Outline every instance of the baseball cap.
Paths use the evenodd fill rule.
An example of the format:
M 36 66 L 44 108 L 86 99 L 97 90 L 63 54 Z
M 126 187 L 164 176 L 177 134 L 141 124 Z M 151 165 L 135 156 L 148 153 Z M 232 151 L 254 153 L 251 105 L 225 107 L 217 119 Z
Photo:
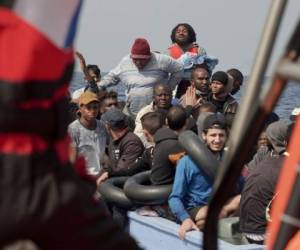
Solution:
M 92 92 L 88 91 L 85 92 L 80 95 L 79 102 L 79 106 L 86 105 L 92 102 L 99 102 L 99 100 L 96 94 Z
M 116 108 L 112 108 L 104 113 L 103 115 L 102 113 L 101 119 L 104 123 L 109 125 L 113 128 L 122 128 L 126 127 L 126 123 L 127 119 L 126 115 L 120 110 Z
M 212 128 L 222 129 L 226 129 L 226 121 L 224 115 L 220 113 L 216 113 L 218 114 L 212 114 L 206 117 L 203 123 L 203 130 L 206 130 Z

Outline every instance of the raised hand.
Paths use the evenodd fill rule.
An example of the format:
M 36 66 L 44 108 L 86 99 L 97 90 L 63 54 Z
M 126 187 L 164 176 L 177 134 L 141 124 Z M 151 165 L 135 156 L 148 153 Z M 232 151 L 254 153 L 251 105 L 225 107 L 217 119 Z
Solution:
M 75 54 L 77 58 L 78 58 L 80 62 L 80 66 L 82 71 L 85 72 L 86 68 L 86 64 L 84 56 L 79 52 L 77 51 L 76 50 Z
M 196 91 L 195 87 L 191 86 L 190 85 L 187 89 L 185 96 L 185 106 L 191 106 L 193 107 L 197 105 L 198 103 L 197 97 L 196 95 Z

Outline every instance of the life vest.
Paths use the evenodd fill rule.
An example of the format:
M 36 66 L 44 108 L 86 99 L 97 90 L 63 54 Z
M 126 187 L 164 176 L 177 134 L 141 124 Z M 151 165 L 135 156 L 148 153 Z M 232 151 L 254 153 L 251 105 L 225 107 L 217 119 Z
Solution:
M 175 43 L 173 44 L 168 48 L 169 52 L 169 54 L 172 58 L 177 59 L 185 52 Z M 193 43 L 191 47 L 186 51 L 189 52 L 190 52 L 198 54 L 199 50 L 199 48 L 197 44 Z

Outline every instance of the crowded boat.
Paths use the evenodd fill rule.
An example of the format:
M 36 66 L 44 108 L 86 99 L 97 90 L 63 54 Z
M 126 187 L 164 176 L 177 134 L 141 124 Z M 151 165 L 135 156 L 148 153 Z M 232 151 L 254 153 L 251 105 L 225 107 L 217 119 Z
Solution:
M 171 42 L 166 54 L 151 50 L 150 44 L 143 38 L 136 38 L 129 49 L 129 54 L 123 57 L 118 65 L 102 77 L 99 66 L 88 64 L 80 52 L 75 53 L 84 76 L 85 86 L 70 94 L 69 112 L 71 119 L 68 131 L 71 138 L 70 159 L 73 163 L 79 158 L 84 158 L 87 166 L 87 175 L 97 183 L 99 195 L 105 201 L 112 216 L 121 227 L 128 228 L 128 211 L 135 211 L 139 215 L 151 217 L 161 217 L 178 224 L 178 238 L 184 240 L 189 231 L 201 231 L 205 225 L 209 199 L 211 198 L 212 188 L 220 163 L 226 154 L 228 138 L 233 134 L 232 125 L 240 104 L 235 97 L 243 84 L 244 75 L 237 67 L 216 71 L 214 70 L 219 61 L 217 57 L 210 55 L 208 50 L 197 44 L 196 33 L 191 25 L 186 23 L 178 23 L 171 32 Z M 238 217 L 238 226 L 243 244 L 254 244 L 263 245 L 266 238 L 266 225 L 271 220 L 269 211 L 276 196 L 275 187 L 283 160 L 288 157 L 287 146 L 295 118 L 300 113 L 297 107 L 292 113 L 290 121 L 281 120 L 274 111 L 268 118 L 255 146 L 244 163 L 244 169 L 236 185 L 236 189 L 219 214 L 219 219 Z M 199 140 L 199 149 L 191 153 L 190 142 L 187 136 L 184 143 L 178 138 L 188 131 L 193 133 L 192 140 Z M 114 87 L 121 84 L 124 86 L 125 102 L 120 102 Z M 199 165 L 197 160 L 202 154 L 207 163 Z
M 0 122 L 0 193 L 0 248 L 7 250 L 24 249 L 28 250 L 105 249 L 222 249 L 250 250 L 273 249 L 299 249 L 299 162 L 300 108 L 294 108 L 288 120 L 283 120 L 273 110 L 289 79 L 300 80 L 299 70 L 300 40 L 300 22 L 295 30 L 276 68 L 272 82 L 265 89 L 261 86 L 284 7 L 275 2 L 272 6 L 253 71 L 248 84 L 239 65 L 216 70 L 219 58 L 199 41 L 192 25 L 179 22 L 170 32 L 170 43 L 165 45 L 165 52 L 155 51 L 146 38 L 133 37 L 127 53 L 108 73 L 101 72 L 102 65 L 90 64 L 81 47 L 74 51 L 74 40 L 83 0 L 24 1 L 18 0 L 0 1 L 0 77 L 2 118 Z M 82 84 L 71 91 L 69 85 L 77 61 L 82 73 Z M 245 97 L 240 103 L 241 88 L 246 85 L 250 86 L 241 94 Z

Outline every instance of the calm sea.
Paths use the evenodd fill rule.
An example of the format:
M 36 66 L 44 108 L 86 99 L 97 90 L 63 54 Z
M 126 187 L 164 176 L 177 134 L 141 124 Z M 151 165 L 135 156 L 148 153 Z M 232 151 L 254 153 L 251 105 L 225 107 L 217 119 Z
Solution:
M 295 107 L 300 107 L 300 84 L 290 82 L 281 97 L 275 109 L 275 111 L 279 116 L 282 119 L 289 119 L 289 117 L 292 111 Z M 70 91 L 71 93 L 77 89 L 83 86 L 84 86 L 83 74 L 80 72 L 74 72 L 72 81 L 71 82 L 70 87 Z M 121 84 L 111 88 L 115 90 L 118 92 L 119 96 L 119 100 L 124 100 L 125 97 L 124 92 L 124 88 Z M 244 85 L 245 87 L 247 83 L 247 79 L 245 79 L 245 81 L 241 90 L 235 97 L 239 100 L 243 94 L 244 90 Z M 266 81 L 270 79 L 266 77 Z M 102 75 L 104 75 L 103 72 Z

